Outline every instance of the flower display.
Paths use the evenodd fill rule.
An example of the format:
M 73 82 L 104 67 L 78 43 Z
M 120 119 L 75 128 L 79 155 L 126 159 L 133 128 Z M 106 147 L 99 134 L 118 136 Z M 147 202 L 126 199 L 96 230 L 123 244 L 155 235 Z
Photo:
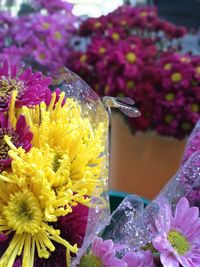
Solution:
M 0 201 L 1 205 L 0 214 L 0 266 L 20 266 L 24 267 L 39 266 L 54 266 L 55 259 L 59 266 L 70 266 L 70 254 L 75 255 L 82 244 L 86 231 L 88 216 L 88 210 L 92 205 L 92 199 L 96 198 L 102 203 L 99 209 L 101 210 L 106 206 L 101 195 L 106 190 L 107 178 L 107 160 L 106 145 L 108 117 L 104 107 L 99 107 L 97 100 L 84 97 L 82 105 L 79 98 L 68 97 L 66 93 L 58 89 L 51 92 L 52 78 L 43 76 L 40 72 L 33 73 L 31 69 L 23 69 L 18 66 L 5 62 L 0 67 L 1 83 L 1 95 L 7 100 L 2 107 L 0 113 L 1 148 L 0 155 Z M 100 120 L 96 114 L 95 124 L 88 108 L 91 104 L 95 109 L 95 103 L 104 120 Z M 65 74 L 65 78 L 71 74 Z M 88 107 L 84 106 L 87 102 Z
M 70 56 L 69 64 L 72 69 L 88 82 L 95 91 L 101 96 L 107 95 L 118 96 L 123 96 L 132 98 L 141 112 L 142 116 L 136 119 L 127 118 L 132 131 L 145 131 L 149 130 L 156 131 L 159 135 L 170 136 L 174 137 L 178 139 L 182 139 L 189 134 L 199 118 L 200 113 L 199 104 L 200 87 L 199 84 L 200 71 L 199 66 L 200 61 L 199 56 L 190 54 L 182 53 L 179 38 L 183 37 L 188 31 L 182 27 L 179 27 L 159 18 L 155 7 L 140 7 L 122 6 L 108 15 L 97 18 L 90 18 L 82 22 L 78 30 L 77 34 L 81 39 L 85 46 L 75 47 L 74 52 Z
M 1 60 L 10 59 L 17 64 L 21 61 L 25 61 L 32 65 L 36 69 L 41 69 L 42 71 L 51 72 L 63 67 L 68 59 L 70 48 L 70 44 L 74 28 L 75 16 L 72 15 L 72 5 L 61 0 L 55 1 L 41 1 L 33 1 L 30 8 L 33 11 L 27 14 L 22 12 L 22 14 L 14 16 L 8 13 L 1 11 L 0 14 L 1 19 L 0 30 L 0 56 Z M 51 64 L 53 60 L 54 64 Z

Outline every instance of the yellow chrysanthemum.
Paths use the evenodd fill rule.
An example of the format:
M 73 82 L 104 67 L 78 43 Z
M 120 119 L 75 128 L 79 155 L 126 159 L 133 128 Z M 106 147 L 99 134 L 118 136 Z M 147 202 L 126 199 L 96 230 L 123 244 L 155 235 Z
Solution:
M 62 105 L 65 94 L 62 93 L 58 102 L 54 109 L 55 97 L 54 93 L 52 99 L 50 106 L 48 107 L 43 103 L 35 109 L 29 109 L 25 106 L 22 110 L 30 127 L 31 132 L 33 132 L 33 146 L 40 149 L 45 147 L 46 143 L 52 150 L 53 157 L 52 166 L 52 170 L 56 172 L 56 175 L 51 177 L 53 185 L 57 187 L 65 185 L 70 178 L 71 184 L 78 186 L 77 191 L 83 188 L 87 190 L 87 195 L 91 196 L 97 186 L 103 186 L 105 182 L 102 176 L 102 172 L 105 165 L 105 155 L 103 154 L 105 150 L 107 130 L 107 121 L 97 124 L 95 130 L 89 119 L 82 116 L 83 113 L 79 104 L 72 99 L 67 99 L 63 107 Z M 62 175 L 60 170 L 68 171 L 68 174 Z M 58 179 L 58 173 L 61 174 Z
M 5 234 L 14 233 L 13 237 L 7 249 L 0 260 L 0 267 L 11 267 L 17 256 L 23 254 L 22 267 L 33 267 L 35 248 L 39 257 L 48 258 L 51 252 L 55 249 L 52 240 L 65 246 L 68 251 L 77 252 L 77 247 L 71 245 L 65 240 L 60 237 L 60 232 L 49 225 L 49 222 L 55 222 L 59 216 L 64 216 L 72 211 L 72 207 L 80 203 L 90 206 L 90 197 L 94 196 L 99 198 L 105 187 L 107 169 L 105 168 L 106 152 L 105 152 L 107 128 L 107 121 L 99 123 L 92 122 L 89 118 L 82 116 L 83 111 L 78 103 L 71 99 L 67 99 L 64 105 L 62 105 L 65 94 L 61 94 L 58 103 L 55 104 L 56 95 L 53 94 L 51 104 L 47 106 L 43 103 L 35 107 L 31 108 L 24 107 L 20 110 L 15 110 L 14 99 L 16 98 L 14 93 L 11 103 L 9 113 L 11 122 L 14 127 L 16 120 L 20 114 L 24 114 L 27 122 L 34 136 L 31 150 L 27 153 L 21 148 L 16 148 L 12 143 L 8 136 L 4 137 L 6 142 L 10 148 L 9 155 L 12 159 L 12 170 L 0 173 L 0 232 Z
M 7 183 L 0 181 L 0 232 L 7 234 L 14 232 L 13 238 L 10 242 L 8 247 L 0 260 L 0 267 L 12 267 L 17 256 L 23 254 L 22 261 L 22 267 L 32 267 L 34 262 L 35 247 L 37 250 L 38 256 L 42 258 L 48 258 L 51 252 L 55 250 L 54 243 L 53 245 L 52 240 L 61 244 L 71 251 L 75 253 L 77 252 L 77 246 L 72 246 L 65 240 L 60 237 L 60 231 L 54 229 L 45 222 L 43 216 L 43 211 L 40 204 L 39 199 L 35 196 L 31 190 L 24 188 L 20 188 L 17 184 L 11 183 Z

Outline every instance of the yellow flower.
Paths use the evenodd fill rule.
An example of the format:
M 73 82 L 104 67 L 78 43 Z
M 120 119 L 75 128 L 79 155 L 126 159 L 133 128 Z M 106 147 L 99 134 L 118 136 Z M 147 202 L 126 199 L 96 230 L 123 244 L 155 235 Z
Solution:
M 48 258 L 51 252 L 55 250 L 52 240 L 65 246 L 69 256 L 69 251 L 76 253 L 77 249 L 76 245 L 72 246 L 65 240 L 60 237 L 60 232 L 48 224 L 52 222 L 56 222 L 59 216 L 64 216 L 72 211 L 72 207 L 80 203 L 91 206 L 90 200 L 93 196 L 101 199 L 101 194 L 106 187 L 107 177 L 107 168 L 105 168 L 107 159 L 106 145 L 107 129 L 107 114 L 103 113 L 99 115 L 105 122 L 96 122 L 94 118 L 90 120 L 88 113 L 93 111 L 86 111 L 77 102 L 72 99 L 67 99 L 64 105 L 62 105 L 65 94 L 61 94 L 57 104 L 55 92 L 52 96 L 52 100 L 49 106 L 44 103 L 32 108 L 23 107 L 22 109 L 15 109 L 15 100 L 16 94 L 14 93 L 12 97 L 9 113 L 11 124 L 15 127 L 17 117 L 23 113 L 33 135 L 32 148 L 27 154 L 22 148 L 16 148 L 9 137 L 5 135 L 5 141 L 10 148 L 9 155 L 12 159 L 11 170 L 5 171 L 0 174 L 0 233 L 9 234 L 13 232 L 13 237 L 8 247 L 0 260 L 0 267 L 11 267 L 17 256 L 23 254 L 22 259 L 22 267 L 33 267 L 35 248 L 39 257 Z M 87 115 L 82 116 L 83 113 Z
M 72 246 L 65 240 L 60 237 L 60 231 L 56 230 L 45 222 L 43 218 L 43 211 L 40 205 L 39 200 L 28 188 L 20 188 L 17 184 L 7 183 L 0 181 L 0 232 L 7 234 L 14 232 L 14 234 L 6 250 L 0 260 L 0 267 L 12 267 L 17 256 L 22 255 L 22 267 L 33 267 L 35 249 L 37 249 L 38 256 L 42 258 L 48 258 L 55 249 L 52 240 L 61 244 L 71 251 L 75 253 L 77 252 L 77 246 Z

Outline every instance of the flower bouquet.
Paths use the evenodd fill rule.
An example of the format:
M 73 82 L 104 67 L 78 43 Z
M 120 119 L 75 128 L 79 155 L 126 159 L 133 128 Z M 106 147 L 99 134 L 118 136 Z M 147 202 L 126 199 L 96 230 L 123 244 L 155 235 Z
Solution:
M 39 266 L 48 267 L 58 267 L 71 266 L 78 251 L 82 246 L 83 240 L 87 241 L 86 237 L 86 230 L 94 235 L 101 224 L 106 219 L 109 208 L 107 195 L 108 163 L 107 137 L 108 133 L 108 114 L 105 107 L 94 92 L 81 80 L 75 75 L 68 71 L 57 77 L 46 77 L 40 72 L 33 73 L 31 68 L 25 68 L 19 65 L 14 65 L 5 61 L 0 67 L 0 164 L 0 267 L 35 267 Z
M 188 142 L 186 148 L 182 166 L 175 176 L 169 182 L 155 199 L 145 208 L 142 201 L 138 196 L 130 195 L 124 199 L 124 200 L 110 218 L 110 222 L 100 234 L 101 237 L 95 237 L 89 249 L 83 256 L 80 262 L 80 266 L 103 266 L 108 267 L 112 266 L 127 267 L 196 267 L 200 266 L 200 216 L 199 212 L 200 204 L 199 188 L 200 170 L 200 121 L 199 121 Z

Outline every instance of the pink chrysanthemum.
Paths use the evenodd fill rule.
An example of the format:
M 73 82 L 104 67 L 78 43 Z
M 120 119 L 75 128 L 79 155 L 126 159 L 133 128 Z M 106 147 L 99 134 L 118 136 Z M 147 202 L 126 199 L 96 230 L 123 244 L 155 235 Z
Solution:
M 181 198 L 176 207 L 175 213 L 173 216 L 171 207 L 164 197 L 163 198 L 158 201 L 160 208 L 158 217 L 155 223 L 157 230 L 159 235 L 152 241 L 153 245 L 160 253 L 161 261 L 164 267 L 179 267 L 179 263 L 180 264 L 185 267 L 195 267 L 200 266 L 200 226 L 199 209 L 196 207 L 190 207 L 187 198 Z
M 16 104 L 17 107 L 22 107 L 23 105 L 28 106 L 36 105 L 45 100 L 46 91 L 51 83 L 51 77 L 43 77 L 40 72 L 32 73 L 31 68 L 25 70 L 20 72 L 20 68 L 19 70 L 16 65 L 9 64 L 6 60 L 0 68 L 0 110 L 7 110 L 10 102 L 13 91 L 17 91 L 17 95 Z
M 80 265 L 80 267 L 127 267 L 127 263 L 115 257 L 116 251 L 115 246 L 112 240 L 107 240 L 103 241 L 100 237 L 99 239 L 97 236 L 92 245 L 91 252 L 91 253 L 86 255 L 82 257 Z
M 123 258 L 123 260 L 129 265 L 126 267 L 154 267 L 155 265 L 153 260 L 153 256 L 151 252 L 152 251 L 146 250 L 148 251 L 141 251 L 143 250 L 136 252 L 131 252 L 126 254 Z
M 5 167 L 9 166 L 11 162 L 11 158 L 9 157 L 8 152 L 10 148 L 9 147 L 4 140 L 4 136 L 7 135 L 10 137 L 14 145 L 18 148 L 18 147 L 22 147 L 25 151 L 29 151 L 31 147 L 31 143 L 33 136 L 29 129 L 29 125 L 28 127 L 25 120 L 25 117 L 22 115 L 18 118 L 15 129 L 12 128 L 7 118 L 1 113 L 0 114 L 0 171 L 2 171 Z

